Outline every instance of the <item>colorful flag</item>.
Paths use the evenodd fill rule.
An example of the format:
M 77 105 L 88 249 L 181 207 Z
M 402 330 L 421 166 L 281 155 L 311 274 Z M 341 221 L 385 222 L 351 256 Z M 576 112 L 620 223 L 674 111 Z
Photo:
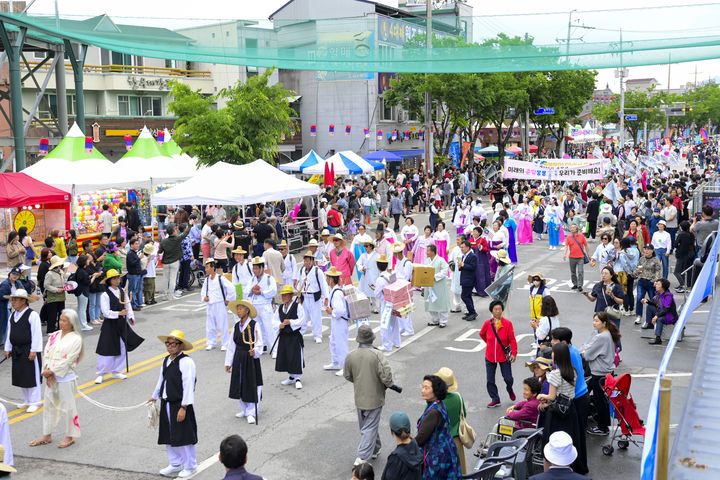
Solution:
M 329 127 L 329 134 L 330 136 L 334 136 L 335 131 L 335 127 L 334 124 L 330 124 Z
M 161 146 L 164 144 L 164 131 L 160 130 L 158 130 L 157 139 L 158 144 Z
M 365 138 L 369 138 L 370 136 L 369 130 L 368 128 L 364 128 L 363 130 Z
M 47 138 L 42 138 L 40 139 L 39 148 L 39 154 L 40 156 L 44 156 L 48 155 L 49 151 L 49 139 Z
M 350 136 L 351 132 L 351 127 L 350 125 L 346 125 L 345 130 L 345 134 L 346 136 Z
M 701 128 L 699 132 L 701 138 L 703 143 L 708 143 L 709 141 L 707 133 L 705 129 L 703 128 Z
M 377 140 L 380 141 L 383 139 L 383 132 L 380 128 L 377 132 Z
M 93 141 L 92 137 L 85 137 L 85 149 L 87 153 L 92 153 L 93 149 Z
M 126 150 L 128 151 L 132 149 L 132 135 L 128 134 L 127 133 L 124 137 Z
M 311 125 L 310 128 L 310 136 L 316 136 L 316 125 Z

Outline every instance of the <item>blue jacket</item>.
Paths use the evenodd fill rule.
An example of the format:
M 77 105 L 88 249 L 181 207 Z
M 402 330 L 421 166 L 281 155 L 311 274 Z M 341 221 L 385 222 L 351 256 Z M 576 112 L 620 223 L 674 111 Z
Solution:
M 538 474 L 531 476 L 529 480 L 591 480 L 589 477 L 573 472 L 570 467 L 554 467 L 546 472 Z
M 476 284 L 476 280 L 477 258 L 473 251 L 469 251 L 466 258 L 463 261 L 463 266 L 459 269 L 461 274 L 460 279 L 460 286 L 473 286 Z
M 247 472 L 244 467 L 241 467 L 237 469 L 232 469 L 228 470 L 223 480 L 263 480 L 263 478 L 261 477 Z
M 573 366 L 576 370 L 578 374 L 576 381 L 575 390 L 575 398 L 578 398 L 588 393 L 587 385 L 585 379 L 585 374 L 590 372 L 584 372 L 582 364 L 582 358 L 580 353 L 576 347 L 572 345 L 569 345 L 569 349 L 571 358 L 571 362 Z

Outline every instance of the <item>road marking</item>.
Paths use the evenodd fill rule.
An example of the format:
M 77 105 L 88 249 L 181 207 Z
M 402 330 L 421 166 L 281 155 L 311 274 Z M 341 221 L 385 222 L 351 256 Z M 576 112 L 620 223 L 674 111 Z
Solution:
M 194 477 L 219 461 L 219 452 L 216 452 L 215 454 L 202 461 L 197 467 L 194 473 L 186 478 L 192 478 Z M 180 478 L 182 477 L 176 477 L 176 480 Z
M 691 377 L 693 372 L 679 372 L 677 373 L 667 373 L 662 376 L 666 377 Z M 648 374 L 629 374 L 635 378 L 656 378 L 658 373 L 650 373 Z
M 415 341 L 421 338 L 428 333 L 438 327 L 428 326 L 424 328 L 424 329 L 410 337 L 406 337 L 406 340 L 402 342 L 400 347 L 396 350 L 386 353 L 385 356 L 390 356 L 399 351 L 403 348 L 406 347 Z

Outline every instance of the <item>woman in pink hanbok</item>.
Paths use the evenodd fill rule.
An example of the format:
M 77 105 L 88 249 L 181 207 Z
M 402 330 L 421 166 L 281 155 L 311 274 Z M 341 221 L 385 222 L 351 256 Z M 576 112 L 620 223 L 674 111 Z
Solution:
M 414 225 L 414 221 L 412 217 L 407 217 L 404 225 L 401 231 L 401 240 L 405 246 L 403 254 L 407 257 L 408 253 L 412 252 L 415 243 L 419 235 L 418 227 Z
M 517 237 L 518 244 L 524 244 L 533 243 L 532 226 L 532 221 L 534 214 L 533 209 L 529 204 L 529 197 L 525 197 L 520 205 L 516 209 L 513 215 L 518 224 Z
M 413 252 L 413 263 L 418 264 L 424 264 L 427 257 L 427 245 L 435 245 L 432 235 L 432 229 L 428 224 L 424 229 L 424 236 L 419 238 L 418 239 L 415 244 Z
M 437 226 L 437 230 L 431 235 L 437 248 L 437 255 L 446 260 L 447 262 L 448 258 L 448 250 L 449 234 L 445 229 L 445 225 L 443 221 L 439 221 Z

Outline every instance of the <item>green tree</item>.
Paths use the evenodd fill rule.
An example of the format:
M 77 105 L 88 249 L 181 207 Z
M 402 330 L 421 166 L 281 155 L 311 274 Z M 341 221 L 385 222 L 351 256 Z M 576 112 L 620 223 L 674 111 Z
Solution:
M 716 125 L 720 124 L 720 86 L 713 82 L 709 82 L 690 91 L 685 94 L 680 101 L 686 102 L 686 113 L 685 117 L 675 117 L 675 122 L 679 120 L 686 126 L 695 126 L 695 132 L 709 124 Z
M 626 92 L 625 97 L 625 114 L 637 115 L 637 120 L 625 120 L 625 129 L 629 132 L 633 142 L 637 145 L 639 131 L 644 128 L 645 122 L 649 130 L 655 128 L 664 128 L 665 122 L 665 114 L 660 110 L 662 95 L 653 95 L 652 89 L 649 90 L 631 90 Z M 607 105 L 598 104 L 593 107 L 592 113 L 594 117 L 604 123 L 612 123 L 619 124 L 620 99 L 619 97 Z
M 538 147 L 543 149 L 545 134 L 551 134 L 557 138 L 556 153 L 559 157 L 561 141 L 565 134 L 565 129 L 568 123 L 572 123 L 582 111 L 585 104 L 592 96 L 595 86 L 595 79 L 597 72 L 593 70 L 564 70 L 546 73 L 546 82 L 539 84 L 543 87 L 534 96 L 532 110 L 543 107 L 550 107 L 554 109 L 555 113 L 551 115 L 533 115 L 532 119 L 540 131 Z
M 279 84 L 269 85 L 269 78 L 274 70 L 270 69 L 261 75 L 248 78 L 244 84 L 239 82 L 234 87 L 221 90 L 216 96 L 205 96 L 176 81 L 171 82 L 171 101 L 167 107 L 179 118 L 175 123 L 176 137 L 184 151 L 200 159 L 200 163 L 211 165 L 221 161 L 236 164 L 248 163 L 260 158 L 272 161 L 278 153 L 278 143 L 283 135 L 289 134 L 292 118 L 296 116 L 287 99 L 292 93 Z M 214 108 L 214 102 L 219 99 L 225 100 L 227 107 L 220 109 Z

